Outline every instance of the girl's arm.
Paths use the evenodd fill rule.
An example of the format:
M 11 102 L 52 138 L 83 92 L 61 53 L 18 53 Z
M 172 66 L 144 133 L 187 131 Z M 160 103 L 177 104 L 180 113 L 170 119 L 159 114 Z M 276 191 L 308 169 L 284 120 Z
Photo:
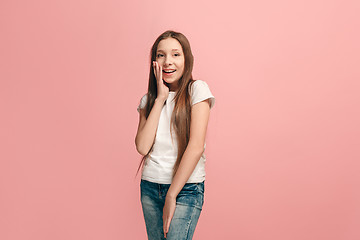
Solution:
M 163 211 L 163 228 L 165 239 L 167 233 L 169 230 L 171 220 L 175 212 L 176 204 L 176 197 L 183 187 L 193 172 L 204 150 L 205 139 L 208 122 L 210 111 L 210 103 L 208 99 L 201 102 L 197 103 L 192 106 L 191 118 L 190 131 L 190 137 L 189 142 L 185 151 L 183 155 L 178 169 L 175 175 L 169 188 L 166 196 L 165 203 Z
M 165 99 L 161 97 L 156 98 L 156 99 L 154 104 L 147 119 L 146 119 L 145 115 L 145 111 L 144 109 L 140 109 L 140 116 L 138 128 L 137 133 L 135 139 L 136 148 L 138 152 L 142 155 L 146 155 L 150 149 L 154 141 L 158 125 L 161 112 L 166 99 Z
M 197 103 L 192 106 L 191 117 L 190 133 L 190 137 L 188 145 L 183 155 L 178 169 L 173 179 L 170 187 L 167 193 L 166 197 L 175 198 L 181 190 L 193 172 L 204 150 L 205 139 L 210 112 L 210 103 L 208 99 L 201 102 Z
M 162 77 L 162 66 L 155 61 L 153 61 L 154 74 L 157 81 L 157 97 L 153 106 L 147 119 L 146 120 L 145 114 L 145 110 L 140 109 L 140 116 L 137 134 L 135 138 L 135 142 L 137 151 L 142 155 L 146 155 L 149 151 L 154 141 L 159 121 L 162 109 L 166 100 L 167 100 L 169 93 L 169 89 L 164 83 Z

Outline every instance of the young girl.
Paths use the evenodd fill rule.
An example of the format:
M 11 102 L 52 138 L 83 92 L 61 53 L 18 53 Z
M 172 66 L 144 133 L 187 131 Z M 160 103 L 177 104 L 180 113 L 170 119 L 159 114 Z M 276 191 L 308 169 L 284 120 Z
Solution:
M 147 233 L 149 240 L 158 240 L 162 239 L 173 240 L 192 239 L 193 234 L 201 212 L 204 200 L 205 164 L 205 139 L 210 111 L 216 101 L 206 82 L 201 80 L 193 80 L 192 76 L 193 62 L 193 57 L 189 43 L 186 37 L 181 33 L 172 31 L 166 31 L 157 38 L 151 49 L 151 62 L 148 89 L 147 93 L 143 96 L 137 109 L 140 114 L 137 134 L 135 139 L 136 149 L 143 157 L 138 169 L 142 166 L 142 174 L 140 186 L 142 207 Z

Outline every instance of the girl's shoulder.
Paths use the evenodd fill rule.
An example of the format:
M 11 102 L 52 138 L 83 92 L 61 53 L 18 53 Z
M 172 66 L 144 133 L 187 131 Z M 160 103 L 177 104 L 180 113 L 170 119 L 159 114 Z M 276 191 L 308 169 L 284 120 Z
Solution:
M 142 110 L 145 106 L 147 101 L 147 93 L 145 93 L 141 98 L 139 104 L 137 108 L 137 110 L 139 113 L 141 108 Z
M 215 102 L 215 98 L 210 89 L 209 85 L 203 80 L 197 79 L 199 80 L 194 80 L 194 81 L 191 85 L 190 91 L 191 101 L 191 105 L 193 105 L 209 98 L 210 100 L 210 107 L 212 108 Z
M 198 79 L 197 80 L 193 80 L 193 83 L 191 85 L 190 92 L 193 92 L 195 90 L 199 90 L 210 89 L 209 85 L 204 80 Z
M 192 84 L 207 84 L 204 80 L 198 79 L 192 81 L 195 82 Z

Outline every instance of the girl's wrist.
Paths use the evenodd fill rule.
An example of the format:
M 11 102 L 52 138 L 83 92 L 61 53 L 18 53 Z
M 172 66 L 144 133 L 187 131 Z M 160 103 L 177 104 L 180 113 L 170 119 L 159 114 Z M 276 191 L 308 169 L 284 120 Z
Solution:
M 155 100 L 155 101 L 163 103 L 165 103 L 166 99 L 161 97 L 157 97 Z
M 173 194 L 169 192 L 168 192 L 166 196 L 166 198 L 172 199 L 176 199 L 177 195 Z

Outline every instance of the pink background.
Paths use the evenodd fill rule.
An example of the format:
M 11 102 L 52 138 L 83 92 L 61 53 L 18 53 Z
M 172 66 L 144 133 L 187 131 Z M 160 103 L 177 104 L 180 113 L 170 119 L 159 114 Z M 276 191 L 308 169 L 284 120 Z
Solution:
M 334 0 L 270 1 L 127 1 L 90 0 L 84 1 L 26 1 L 2 0 L 0 4 L 0 134 L 0 240 L 53 240 L 146 239 L 146 232 L 140 204 L 140 175 L 134 177 L 140 158 L 134 143 L 138 121 L 137 104 L 147 88 L 150 46 L 164 30 L 172 29 L 184 33 L 190 41 L 195 59 L 193 77 L 207 82 L 216 98 L 216 103 L 211 113 L 207 137 L 207 172 L 204 207 L 193 239 L 290 240 L 360 240 L 360 161 L 360 67 L 359 2 Z

